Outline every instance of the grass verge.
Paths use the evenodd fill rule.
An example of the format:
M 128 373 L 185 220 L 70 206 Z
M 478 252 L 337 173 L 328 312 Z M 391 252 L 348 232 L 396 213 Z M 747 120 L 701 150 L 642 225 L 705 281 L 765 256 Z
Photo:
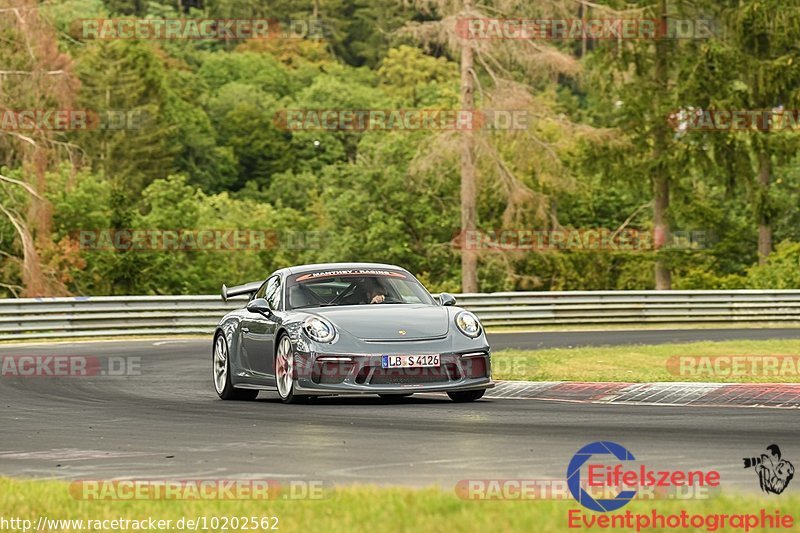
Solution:
M 704 342 L 647 346 L 643 345 L 604 347 L 587 347 L 534 350 L 502 350 L 493 353 L 493 377 L 498 380 L 636 382 L 689 381 L 693 382 L 770 383 L 800 383 L 800 369 L 787 359 L 781 360 L 777 375 L 766 375 L 755 366 L 755 375 L 729 372 L 727 376 L 724 370 L 735 368 L 722 361 L 721 372 L 698 363 L 696 372 L 681 372 L 679 367 L 668 367 L 669 359 L 676 356 L 710 357 L 717 356 L 766 356 L 779 355 L 800 356 L 800 340 L 785 340 Z M 745 365 L 747 372 L 754 367 Z
M 70 496 L 68 483 L 59 481 L 26 481 L 0 478 L 0 517 L 30 520 L 35 528 L 40 518 L 83 520 L 143 519 L 170 520 L 175 525 L 179 520 L 218 517 L 278 517 L 277 531 L 290 532 L 319 531 L 379 531 L 383 532 L 406 531 L 444 532 L 461 531 L 568 531 L 568 514 L 571 509 L 582 509 L 574 501 L 472 501 L 460 499 L 455 493 L 437 489 L 382 488 L 371 486 L 356 486 L 336 489 L 326 499 L 310 501 L 213 500 L 197 501 L 153 500 L 101 501 L 77 500 Z M 783 495 L 778 499 L 766 499 L 759 496 L 726 495 L 707 500 L 632 502 L 618 512 L 651 513 L 654 508 L 660 513 L 695 513 L 758 514 L 761 509 L 773 514 L 780 509 L 784 514 L 800 508 L 800 497 Z M 87 531 L 85 522 L 83 527 L 48 527 L 50 531 Z M 589 518 L 599 516 L 588 511 L 582 514 Z M 114 530 L 137 530 L 132 527 Z
M 578 324 L 507 326 L 486 326 L 487 333 L 548 332 L 590 331 L 665 330 L 695 330 L 718 329 L 791 329 L 800 327 L 800 322 L 788 321 L 775 321 L 773 322 L 669 322 L 647 323 L 593 324 L 592 323 Z

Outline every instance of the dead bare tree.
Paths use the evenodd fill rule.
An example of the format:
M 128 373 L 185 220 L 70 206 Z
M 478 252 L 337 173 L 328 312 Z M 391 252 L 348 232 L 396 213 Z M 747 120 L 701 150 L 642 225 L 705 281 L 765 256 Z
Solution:
M 457 141 L 451 132 L 443 133 L 429 143 L 412 168 L 418 172 L 439 168 L 457 151 L 460 172 L 462 292 L 479 291 L 478 268 L 479 251 L 464 245 L 463 237 L 478 229 L 477 204 L 480 188 L 498 184 L 507 200 L 502 222 L 507 225 L 533 219 L 545 224 L 551 220 L 549 198 L 542 190 L 548 187 L 569 187 L 571 182 L 559 152 L 587 135 L 603 134 L 591 128 L 577 125 L 552 110 L 547 95 L 537 95 L 533 87 L 541 82 L 553 81 L 560 75 L 577 76 L 581 69 L 576 58 L 547 42 L 528 39 L 472 38 L 469 32 L 470 22 L 475 20 L 573 16 L 581 7 L 572 0 L 554 0 L 533 3 L 522 0 L 500 0 L 477 7 L 472 0 L 416 0 L 416 7 L 422 11 L 439 14 L 441 20 L 408 24 L 401 32 L 413 37 L 424 46 L 444 46 L 452 56 L 460 58 L 461 109 L 469 113 L 477 108 L 525 111 L 530 120 L 527 128 L 503 132 L 469 129 L 459 132 Z M 561 129 L 561 135 L 551 135 L 553 123 Z M 485 88 L 481 83 L 482 78 L 487 81 Z M 501 145 L 514 148 L 503 150 Z
M 59 139 L 57 132 L 47 130 L 37 123 L 24 129 L 0 130 L 0 164 L 19 170 L 20 179 L 1 176 L 3 199 L 0 211 L 10 222 L 16 232 L 20 245 L 20 257 L 12 255 L 10 259 L 20 261 L 21 296 L 43 296 L 65 293 L 65 288 L 57 281 L 57 276 L 49 275 L 41 261 L 41 252 L 52 245 L 50 236 L 52 213 L 45 194 L 47 189 L 46 174 L 60 159 L 59 155 L 68 144 Z M 5 112 L 38 111 L 70 108 L 76 83 L 70 72 L 70 58 L 58 50 L 57 36 L 53 27 L 41 17 L 36 0 L 0 0 L 0 31 L 5 37 L 4 48 L 6 64 L 14 67 L 0 72 L 0 110 Z

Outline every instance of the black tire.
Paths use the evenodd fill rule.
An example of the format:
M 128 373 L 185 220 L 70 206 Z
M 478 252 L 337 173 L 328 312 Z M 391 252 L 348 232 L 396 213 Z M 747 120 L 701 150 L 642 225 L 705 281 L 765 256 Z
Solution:
M 221 334 L 216 335 L 212 348 L 212 376 L 214 388 L 221 400 L 244 401 L 254 400 L 257 396 L 259 391 L 251 389 L 238 389 L 233 386 L 230 379 L 231 374 L 230 365 L 230 352 L 225 337 Z M 225 357 L 225 376 L 224 385 L 220 391 L 216 383 L 217 363 L 217 355 L 216 350 L 220 341 L 224 347 Z
M 476 389 L 478 390 L 457 391 L 453 391 L 447 393 L 451 400 L 455 402 L 462 403 L 475 401 L 481 398 L 485 394 L 485 389 Z

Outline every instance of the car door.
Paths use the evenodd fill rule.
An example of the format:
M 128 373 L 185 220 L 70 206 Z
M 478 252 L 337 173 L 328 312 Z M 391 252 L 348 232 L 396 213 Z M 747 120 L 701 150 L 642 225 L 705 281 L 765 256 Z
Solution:
M 240 324 L 240 340 L 241 366 L 247 370 L 248 374 L 252 374 L 253 370 L 253 362 L 259 351 L 257 337 L 251 333 L 259 329 L 258 322 L 260 315 L 251 312 L 245 308 L 242 311 L 242 316 Z M 251 299 L 263 298 L 265 293 L 268 281 L 265 281 Z
M 278 315 L 274 313 L 268 317 L 261 314 L 248 312 L 247 318 L 243 323 L 242 331 L 251 371 L 254 377 L 270 385 L 275 385 L 274 372 L 274 346 Z M 267 300 L 273 312 L 280 310 L 281 280 L 280 276 L 274 276 L 268 279 L 264 287 L 263 297 Z

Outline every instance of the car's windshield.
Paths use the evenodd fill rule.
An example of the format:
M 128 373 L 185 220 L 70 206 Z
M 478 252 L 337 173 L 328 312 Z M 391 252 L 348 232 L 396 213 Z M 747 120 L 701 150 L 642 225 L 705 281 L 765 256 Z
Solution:
M 406 272 L 391 270 L 359 269 L 347 269 L 345 270 L 310 272 L 289 276 L 287 285 L 288 293 L 287 308 L 293 309 L 315 307 L 378 304 L 423 304 L 434 305 L 433 299 L 420 283 Z

